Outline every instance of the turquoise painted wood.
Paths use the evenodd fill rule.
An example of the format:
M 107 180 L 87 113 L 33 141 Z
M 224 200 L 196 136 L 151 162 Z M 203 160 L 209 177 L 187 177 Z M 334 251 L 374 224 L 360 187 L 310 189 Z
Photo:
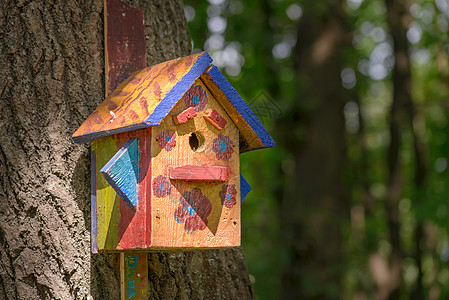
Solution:
M 137 189 L 138 181 L 138 172 L 139 174 L 138 165 L 139 158 L 138 145 L 138 139 L 134 138 L 127 141 L 125 144 L 111 159 L 100 171 L 107 181 L 126 204 L 133 209 L 135 209 L 138 203 Z

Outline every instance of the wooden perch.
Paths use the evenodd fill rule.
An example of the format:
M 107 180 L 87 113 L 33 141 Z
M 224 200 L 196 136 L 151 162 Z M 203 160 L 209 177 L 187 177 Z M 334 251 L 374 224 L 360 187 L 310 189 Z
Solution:
M 187 166 L 174 167 L 169 169 L 169 175 L 170 179 L 174 180 L 195 181 L 220 182 L 226 182 L 229 176 L 229 172 L 227 167 L 219 166 L 191 166 L 187 165 Z
M 227 123 L 227 121 L 214 109 L 210 109 L 212 110 L 209 110 L 207 115 L 204 116 L 204 118 L 208 121 L 215 127 L 220 130 L 224 128 Z
M 196 112 L 194 108 L 195 107 L 190 107 L 188 108 L 176 116 L 173 116 L 173 119 L 176 125 L 182 124 L 185 123 L 191 119 L 192 119 L 197 116 Z

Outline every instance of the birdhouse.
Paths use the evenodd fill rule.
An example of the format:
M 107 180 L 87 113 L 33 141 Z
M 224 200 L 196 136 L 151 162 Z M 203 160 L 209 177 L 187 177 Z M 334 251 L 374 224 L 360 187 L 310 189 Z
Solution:
M 212 60 L 206 51 L 151 66 L 138 71 L 125 80 L 98 106 L 73 135 L 75 142 L 91 142 L 92 178 L 91 184 L 92 234 L 92 251 L 149 250 L 231 247 L 240 245 L 240 203 L 251 188 L 240 174 L 239 154 L 256 149 L 274 146 L 274 142 L 255 115 L 217 68 L 211 64 Z

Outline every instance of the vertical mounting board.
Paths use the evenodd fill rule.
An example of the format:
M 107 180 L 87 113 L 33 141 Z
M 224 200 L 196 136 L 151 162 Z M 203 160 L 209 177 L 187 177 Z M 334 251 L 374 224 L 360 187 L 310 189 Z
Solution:
M 129 252 L 123 253 L 123 251 L 120 255 L 120 269 L 121 287 L 122 285 L 121 294 L 121 299 L 126 299 L 139 300 L 148 299 L 148 259 L 146 253 L 135 253 Z
M 106 96 L 110 94 L 116 87 L 121 82 L 125 79 L 132 73 L 138 70 L 146 67 L 146 53 L 143 12 L 139 9 L 131 6 L 119 0 L 105 0 L 104 5 L 104 12 L 105 20 L 104 24 L 105 36 L 105 70 Z
M 119 0 L 104 0 L 104 21 L 105 43 L 105 93 L 106 97 L 114 90 L 117 85 L 132 73 L 142 68 L 146 68 L 146 58 L 145 35 L 143 13 L 140 9 L 131 6 Z M 125 297 L 125 282 L 121 281 L 121 299 L 148 299 L 148 267 L 147 254 L 139 254 L 140 264 L 147 266 L 142 268 L 140 274 L 147 280 L 139 284 L 142 297 L 135 295 Z M 120 259 L 121 271 L 125 269 L 125 260 Z M 121 252 L 121 258 L 130 254 Z

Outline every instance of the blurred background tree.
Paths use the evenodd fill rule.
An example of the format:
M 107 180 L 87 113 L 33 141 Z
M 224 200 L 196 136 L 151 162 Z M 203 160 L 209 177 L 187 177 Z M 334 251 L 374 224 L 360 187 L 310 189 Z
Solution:
M 277 0 L 246 1 L 232 0 L 185 0 L 185 13 L 191 34 L 194 51 L 207 50 L 232 83 L 253 109 L 278 143 L 274 149 L 242 155 L 241 170 L 254 189 L 243 202 L 242 246 L 258 299 L 449 299 L 449 248 L 448 215 L 449 191 L 448 184 L 449 129 L 448 38 L 449 0 L 387 0 L 305 1 Z

